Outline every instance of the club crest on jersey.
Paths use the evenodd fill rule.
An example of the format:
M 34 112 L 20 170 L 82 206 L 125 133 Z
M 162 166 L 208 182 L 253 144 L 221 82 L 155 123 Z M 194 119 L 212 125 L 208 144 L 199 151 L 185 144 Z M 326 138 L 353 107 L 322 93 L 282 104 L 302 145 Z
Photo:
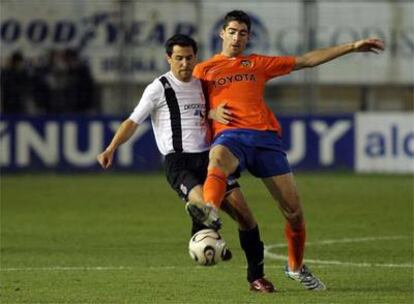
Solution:
M 242 64 L 240 65 L 246 68 L 250 68 L 252 65 L 251 61 L 247 60 L 242 60 L 240 64 Z

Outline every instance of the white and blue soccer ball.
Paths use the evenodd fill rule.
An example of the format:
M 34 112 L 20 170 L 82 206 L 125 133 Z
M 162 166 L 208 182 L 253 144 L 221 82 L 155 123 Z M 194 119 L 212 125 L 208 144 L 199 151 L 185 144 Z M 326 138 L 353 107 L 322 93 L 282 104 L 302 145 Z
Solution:
M 191 257 L 194 261 L 200 265 L 207 266 L 211 266 L 216 264 L 220 262 L 223 258 L 228 250 L 226 242 L 222 238 L 215 230 L 211 229 L 203 229 L 194 234 L 191 238 L 189 242 L 189 253 Z

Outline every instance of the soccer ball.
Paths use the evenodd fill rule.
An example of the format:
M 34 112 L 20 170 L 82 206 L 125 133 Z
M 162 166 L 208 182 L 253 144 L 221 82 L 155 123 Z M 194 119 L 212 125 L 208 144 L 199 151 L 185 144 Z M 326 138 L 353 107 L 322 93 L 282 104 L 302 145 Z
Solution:
M 192 259 L 199 264 L 205 266 L 211 266 L 216 264 L 221 261 L 227 250 L 227 244 L 215 230 L 211 229 L 203 229 L 194 234 L 191 238 L 189 242 L 189 253 Z

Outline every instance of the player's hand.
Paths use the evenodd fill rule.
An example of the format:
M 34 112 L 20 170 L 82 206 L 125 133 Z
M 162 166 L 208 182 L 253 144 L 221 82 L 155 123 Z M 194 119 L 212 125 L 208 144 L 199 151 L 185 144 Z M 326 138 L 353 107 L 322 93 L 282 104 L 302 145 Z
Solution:
M 227 102 L 224 102 L 220 104 L 214 109 L 211 109 L 209 113 L 209 117 L 212 119 L 216 120 L 218 122 L 226 125 L 230 123 L 232 119 L 232 112 L 229 110 L 228 110 L 226 106 Z
M 362 39 L 364 40 L 355 41 L 353 44 L 353 50 L 356 52 L 371 52 L 377 54 L 384 50 L 385 48 L 384 43 L 382 40 L 376 39 Z
M 111 151 L 105 150 L 97 156 L 97 160 L 103 169 L 105 169 L 109 168 L 112 164 L 113 156 L 113 152 Z

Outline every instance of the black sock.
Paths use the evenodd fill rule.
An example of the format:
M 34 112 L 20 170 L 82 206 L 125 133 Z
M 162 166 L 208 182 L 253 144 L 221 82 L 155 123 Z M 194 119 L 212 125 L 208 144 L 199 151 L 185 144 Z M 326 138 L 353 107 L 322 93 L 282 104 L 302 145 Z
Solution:
M 239 230 L 239 237 L 241 246 L 245 253 L 246 258 L 248 266 L 247 271 L 247 281 L 251 282 L 264 276 L 264 248 L 263 243 L 260 239 L 260 235 L 258 225 L 254 229 L 248 230 L 243 231 Z
M 209 228 L 208 227 L 202 224 L 197 222 L 194 220 L 192 220 L 192 224 L 191 235 L 192 236 L 199 231 L 205 229 Z

